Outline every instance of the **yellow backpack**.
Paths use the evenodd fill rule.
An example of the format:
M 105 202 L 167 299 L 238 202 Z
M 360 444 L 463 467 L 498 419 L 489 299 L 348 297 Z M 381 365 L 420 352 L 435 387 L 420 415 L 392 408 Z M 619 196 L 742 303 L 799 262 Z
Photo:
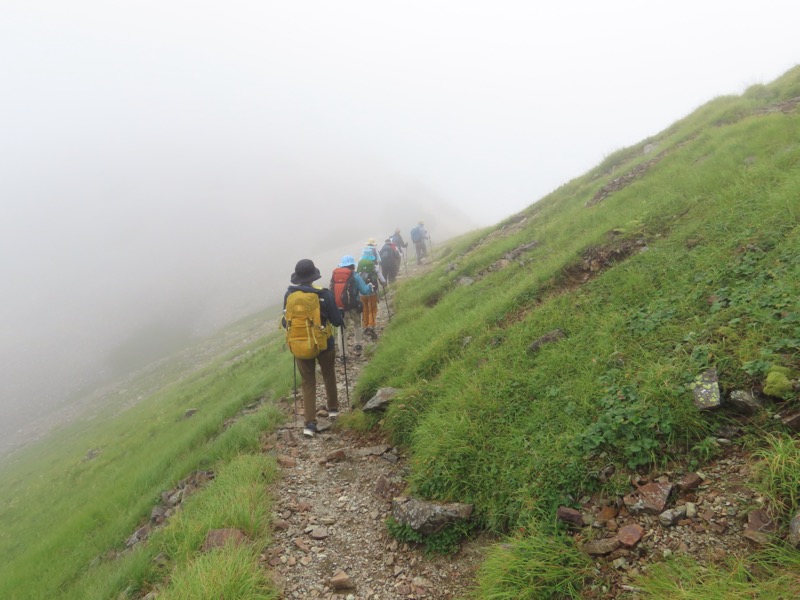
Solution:
M 287 345 L 294 356 L 301 359 L 312 359 L 318 356 L 320 352 L 327 349 L 328 339 L 332 333 L 331 325 L 322 325 L 321 318 L 319 297 L 316 293 L 297 290 L 287 297 L 285 313 Z

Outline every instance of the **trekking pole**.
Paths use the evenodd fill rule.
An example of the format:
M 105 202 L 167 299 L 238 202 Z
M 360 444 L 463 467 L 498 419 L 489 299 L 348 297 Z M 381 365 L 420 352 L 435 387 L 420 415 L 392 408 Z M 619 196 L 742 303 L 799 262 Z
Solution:
M 386 303 L 387 312 L 389 321 L 391 321 L 392 314 L 389 308 L 388 301 L 387 291 L 386 286 L 385 284 L 380 284 L 383 286 L 385 305 Z
M 294 421 L 295 427 L 297 422 L 297 368 L 296 357 L 293 358 L 294 372 L 294 390 L 293 394 L 294 400 Z
M 349 390 L 349 386 L 347 370 L 346 347 L 346 343 L 344 331 L 344 327 L 341 327 L 342 349 L 342 354 L 343 360 L 346 390 L 347 405 L 349 410 L 351 407 L 350 403 Z

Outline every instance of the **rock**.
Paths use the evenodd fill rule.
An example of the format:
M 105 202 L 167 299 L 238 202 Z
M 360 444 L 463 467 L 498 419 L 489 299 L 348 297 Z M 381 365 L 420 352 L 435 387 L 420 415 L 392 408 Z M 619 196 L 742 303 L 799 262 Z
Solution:
M 721 400 L 717 371 L 714 367 L 705 371 L 697 377 L 691 386 L 694 396 L 694 402 L 698 410 L 708 410 L 716 408 L 720 406 Z
M 789 525 L 789 533 L 787 539 L 788 543 L 796 547 L 800 548 L 800 512 L 798 512 L 791 521 Z
M 164 523 L 166 519 L 167 507 L 162 504 L 155 506 L 151 512 L 150 520 L 151 524 L 158 525 Z
M 742 390 L 736 390 L 731 392 L 728 401 L 728 403 L 734 411 L 744 415 L 752 415 L 762 409 L 762 401 L 750 392 Z
M 674 525 L 686 515 L 686 505 L 666 510 L 659 514 L 659 521 L 663 527 L 670 527 Z
M 382 445 L 364 448 L 359 449 L 354 452 L 355 456 L 362 458 L 368 456 L 380 456 L 384 454 L 390 450 L 391 446 L 385 444 Z
M 559 506 L 557 510 L 557 519 L 582 528 L 585 524 L 583 516 L 579 511 L 565 506 Z
M 293 542 L 297 548 L 306 553 L 310 553 L 310 549 L 309 547 L 303 540 L 299 538 L 294 538 Z
M 232 528 L 226 528 L 222 529 L 217 529 L 209 531 L 202 546 L 202 551 L 206 552 L 214 548 L 224 547 L 228 543 L 239 544 L 246 540 L 245 534 L 238 529 Z
M 633 512 L 642 512 L 655 515 L 663 512 L 664 510 L 673 486 L 669 483 L 653 482 L 639 487 L 638 486 L 637 491 L 623 499 L 626 505 Z
M 566 338 L 565 333 L 560 329 L 556 329 L 542 336 L 533 342 L 528 348 L 528 352 L 533 353 L 538 352 L 541 348 L 543 346 L 547 344 L 556 342 Z
M 325 460 L 328 462 L 338 462 L 346 460 L 346 454 L 343 449 L 339 449 L 328 454 Z
M 771 533 L 775 533 L 776 525 L 765 511 L 760 509 L 756 509 L 748 512 L 747 524 L 743 536 L 760 545 L 764 545 L 769 543 L 771 539 Z
M 409 526 L 414 530 L 425 535 L 433 534 L 445 525 L 468 519 L 472 515 L 473 505 L 458 503 L 448 503 L 442 504 L 412 498 L 405 501 L 398 499 L 392 501 L 392 515 L 399 523 Z
M 328 531 L 326 527 L 315 527 L 309 534 L 311 538 L 318 540 L 324 539 L 328 537 Z
M 800 432 L 800 411 L 783 417 L 782 420 L 783 424 L 790 429 L 795 432 Z
M 355 588 L 349 577 L 343 570 L 339 570 L 332 576 L 329 582 L 330 586 L 335 590 L 343 590 Z
M 284 468 L 291 468 L 296 467 L 297 463 L 296 459 L 286 455 L 278 455 L 276 458 L 278 465 Z
M 184 414 L 184 418 L 187 419 L 191 417 L 196 414 L 200 410 L 197 408 L 191 408 L 186 410 Z
M 617 533 L 617 538 L 623 546 L 630 548 L 636 545 L 642 538 L 644 534 L 644 528 L 638 524 L 633 524 L 622 527 Z
M 687 474 L 677 483 L 677 487 L 682 490 L 692 490 L 697 488 L 702 484 L 703 478 L 698 474 L 693 472 Z
M 643 154 L 647 155 L 653 152 L 659 147 L 658 143 L 653 142 L 648 144 L 644 146 L 643 150 Z
M 592 555 L 606 555 L 620 548 L 621 542 L 615 537 L 589 541 L 583 545 L 582 550 L 586 553 Z
M 377 393 L 367 403 L 363 408 L 363 412 L 367 413 L 374 412 L 382 412 L 386 410 L 393 397 L 400 391 L 395 388 L 388 387 L 379 389 Z
M 685 504 L 686 508 L 686 517 L 690 519 L 694 519 L 697 515 L 697 510 L 696 503 L 688 502 Z
M 461 277 L 456 281 L 457 285 L 462 286 L 469 286 L 473 285 L 475 281 L 473 278 L 464 276 L 465 277 Z
M 375 484 L 375 494 L 379 496 L 383 496 L 387 492 L 388 488 L 388 482 L 385 476 L 382 473 L 378 478 Z

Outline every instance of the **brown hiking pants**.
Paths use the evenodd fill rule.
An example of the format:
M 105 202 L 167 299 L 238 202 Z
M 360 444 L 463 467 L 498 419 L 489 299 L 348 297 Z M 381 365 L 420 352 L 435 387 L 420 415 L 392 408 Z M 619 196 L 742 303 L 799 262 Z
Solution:
M 335 367 L 335 343 L 332 349 L 321 352 L 316 359 L 302 359 L 296 358 L 296 364 L 302 380 L 302 391 L 304 406 L 304 422 L 316 422 L 316 365 L 318 361 L 326 392 L 328 410 L 338 410 L 338 400 Z
M 364 328 L 373 328 L 376 326 L 376 322 L 378 298 L 376 293 L 369 295 L 364 295 L 360 296 L 363 305 L 362 322 Z

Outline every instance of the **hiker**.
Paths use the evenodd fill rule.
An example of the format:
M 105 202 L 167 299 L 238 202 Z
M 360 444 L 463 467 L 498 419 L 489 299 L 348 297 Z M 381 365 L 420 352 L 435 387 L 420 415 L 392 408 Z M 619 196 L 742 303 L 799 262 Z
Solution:
M 342 312 L 337 308 L 333 294 L 329 289 L 319 287 L 311 284 L 322 276 L 311 260 L 303 259 L 297 263 L 284 299 L 284 315 L 282 323 L 287 332 L 287 341 L 294 357 L 297 369 L 301 374 L 305 425 L 302 435 L 313 438 L 317 433 L 316 414 L 316 364 L 319 363 L 326 391 L 328 418 L 338 417 L 338 402 L 335 366 L 335 343 L 333 339 L 333 326 L 343 326 Z
M 411 230 L 410 235 L 411 239 L 415 246 L 417 264 L 421 264 L 423 258 L 427 256 L 426 240 L 430 237 L 425 228 L 423 221 L 419 221 L 418 225 Z
M 393 283 L 396 279 L 401 263 L 401 255 L 396 245 L 392 243 L 391 238 L 387 238 L 384 245 L 380 250 L 379 255 L 381 259 L 382 271 L 388 283 Z
M 396 246 L 401 254 L 405 254 L 408 244 L 402 239 L 401 231 L 398 227 L 390 238 L 392 243 Z
M 368 294 L 362 294 L 360 298 L 363 304 L 362 322 L 364 329 L 364 333 L 374 340 L 378 339 L 375 331 L 378 301 L 378 293 L 379 285 L 386 283 L 375 261 L 368 258 L 362 258 L 359 262 L 357 268 L 358 273 L 371 290 Z
M 373 261 L 376 265 L 378 272 L 382 273 L 381 257 L 377 249 L 377 241 L 372 237 L 368 239 L 366 244 L 361 253 L 360 260 L 369 259 Z
M 356 263 L 352 256 L 347 255 L 342 257 L 338 266 L 333 272 L 330 287 L 333 293 L 336 304 L 343 314 L 344 328 L 338 342 L 339 343 L 341 359 L 344 360 L 346 356 L 346 331 L 354 331 L 354 354 L 360 354 L 362 350 L 362 335 L 361 314 L 363 310 L 363 303 L 358 296 L 371 294 L 371 289 L 355 270 Z

